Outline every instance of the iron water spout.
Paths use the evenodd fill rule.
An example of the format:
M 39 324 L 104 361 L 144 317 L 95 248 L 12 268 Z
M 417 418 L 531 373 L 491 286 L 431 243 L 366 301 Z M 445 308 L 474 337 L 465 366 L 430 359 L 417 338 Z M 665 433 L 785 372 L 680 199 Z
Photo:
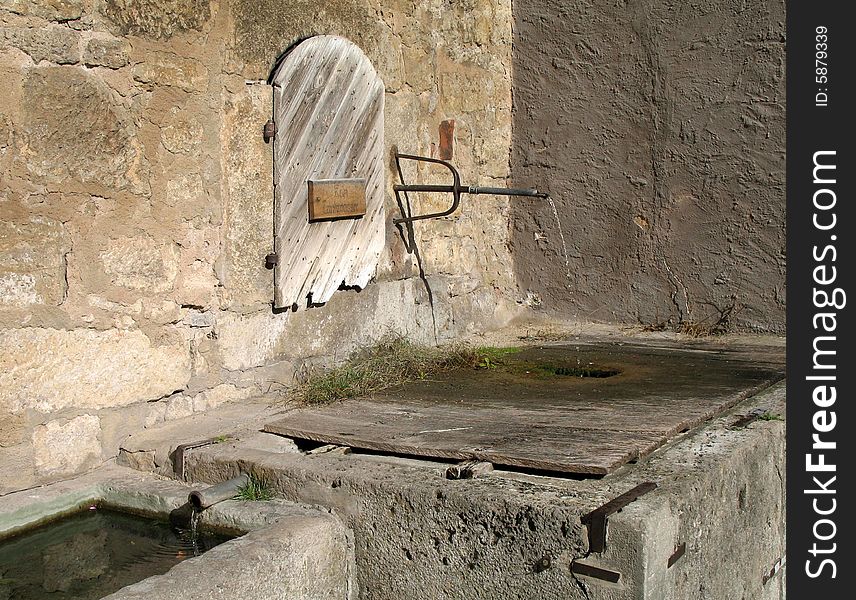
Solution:
M 392 186 L 400 207 L 406 206 L 401 200 L 400 194 L 411 192 L 427 192 L 452 193 L 453 201 L 450 207 L 443 211 L 412 216 L 406 215 L 393 220 L 393 224 L 410 223 L 419 220 L 442 217 L 449 215 L 456 211 L 460 205 L 462 194 L 483 194 L 548 198 L 548 194 L 540 192 L 536 189 L 522 188 L 509 188 L 470 186 L 462 185 L 459 173 L 452 164 L 444 160 L 414 155 L 395 153 L 396 166 L 401 183 Z M 453 181 L 451 185 L 433 184 L 405 184 L 400 162 L 401 159 L 438 164 L 445 166 L 452 173 Z
M 237 477 L 214 485 L 202 490 L 195 490 L 191 492 L 188 497 L 188 501 L 195 512 L 200 512 L 217 503 L 234 498 L 242 487 L 246 486 L 249 482 L 249 476 L 246 474 L 242 474 Z

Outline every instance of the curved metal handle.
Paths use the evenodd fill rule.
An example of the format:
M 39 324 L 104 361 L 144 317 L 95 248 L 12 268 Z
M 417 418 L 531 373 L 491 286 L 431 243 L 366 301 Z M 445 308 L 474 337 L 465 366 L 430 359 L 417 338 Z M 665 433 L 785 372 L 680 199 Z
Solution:
M 549 195 L 533 189 L 502 188 L 471 186 L 461 186 L 460 175 L 453 165 L 444 160 L 407 154 L 395 153 L 395 160 L 401 183 L 393 186 L 397 201 L 402 210 L 405 204 L 401 200 L 400 194 L 405 193 L 405 200 L 407 192 L 431 192 L 452 193 L 453 197 L 452 205 L 444 211 L 413 216 L 404 216 L 393 220 L 394 224 L 408 223 L 419 220 L 448 216 L 457 210 L 460 205 L 462 193 L 536 197 L 545 198 Z M 405 184 L 400 162 L 401 159 L 438 164 L 442 165 L 449 169 L 453 176 L 453 185 L 421 184 Z
M 411 191 L 416 192 L 441 192 L 453 194 L 453 201 L 450 207 L 444 211 L 413 216 L 407 216 L 394 219 L 392 223 L 397 224 L 432 218 L 448 216 L 457 210 L 460 204 L 462 192 L 468 189 L 461 186 L 459 173 L 450 163 L 444 160 L 407 154 L 396 153 L 395 157 L 397 169 L 402 182 L 393 186 L 399 206 L 403 206 L 399 194 Z M 404 183 L 403 174 L 400 164 L 401 159 L 438 164 L 442 165 L 449 169 L 453 177 L 453 185 L 408 185 Z

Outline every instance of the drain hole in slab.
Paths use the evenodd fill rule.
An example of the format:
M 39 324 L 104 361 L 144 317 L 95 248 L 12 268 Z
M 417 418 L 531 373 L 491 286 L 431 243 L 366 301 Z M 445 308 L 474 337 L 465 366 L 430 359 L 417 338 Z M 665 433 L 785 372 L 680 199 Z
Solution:
M 617 369 L 604 367 L 590 366 L 570 366 L 542 365 L 540 368 L 549 373 L 557 376 L 589 378 L 605 378 L 615 376 L 621 372 Z

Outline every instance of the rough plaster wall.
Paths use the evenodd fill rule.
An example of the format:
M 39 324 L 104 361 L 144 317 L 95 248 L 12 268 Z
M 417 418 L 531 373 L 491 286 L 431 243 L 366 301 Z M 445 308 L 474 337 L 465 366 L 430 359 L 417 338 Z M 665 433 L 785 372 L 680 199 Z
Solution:
M 717 0 L 713 2 L 649 0 L 610 3 L 549 0 L 516 0 L 514 4 L 514 94 L 512 172 L 517 185 L 535 185 L 553 194 L 570 257 L 567 276 L 557 223 L 548 205 L 534 211 L 523 205 L 512 214 L 514 265 L 523 292 L 543 310 L 576 319 L 653 324 L 698 322 L 712 324 L 727 307 L 736 304 L 734 326 L 783 333 L 785 324 L 785 159 L 784 2 Z
M 431 155 L 442 120 L 456 120 L 455 162 L 472 183 L 504 182 L 509 173 L 511 12 L 509 0 L 474 0 L 462 3 L 360 0 L 320 2 L 177 0 L 0 0 L 0 156 L 0 492 L 71 475 L 114 455 L 122 439 L 133 430 L 290 385 L 295 369 L 333 355 L 341 358 L 352 348 L 392 329 L 428 343 L 502 323 L 515 311 L 508 251 L 508 203 L 490 197 L 441 222 L 419 224 L 415 230 L 426 281 L 394 226 L 387 224 L 387 247 L 375 282 L 362 291 L 339 291 L 325 307 L 299 314 L 271 313 L 272 276 L 263 266 L 264 255 L 272 249 L 271 149 L 261 141 L 261 127 L 270 115 L 270 88 L 264 83 L 279 53 L 302 38 L 324 33 L 348 36 L 365 50 L 386 82 L 386 148 Z M 390 192 L 387 196 L 390 220 L 395 212 Z

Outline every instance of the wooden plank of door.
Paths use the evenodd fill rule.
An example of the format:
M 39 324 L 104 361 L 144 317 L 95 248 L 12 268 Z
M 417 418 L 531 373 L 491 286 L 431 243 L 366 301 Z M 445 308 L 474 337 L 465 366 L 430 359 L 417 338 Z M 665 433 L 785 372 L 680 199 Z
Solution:
M 275 250 L 279 258 L 274 271 L 275 288 L 274 303 L 276 307 L 303 307 L 309 304 L 324 304 L 342 284 L 363 289 L 374 274 L 385 242 L 383 135 L 384 85 L 370 61 L 354 43 L 336 36 L 316 36 L 301 43 L 285 57 L 274 77 L 274 116 L 278 132 L 274 141 L 275 187 Z M 329 179 L 365 179 L 366 211 L 363 217 L 310 223 L 308 212 L 308 181 Z

